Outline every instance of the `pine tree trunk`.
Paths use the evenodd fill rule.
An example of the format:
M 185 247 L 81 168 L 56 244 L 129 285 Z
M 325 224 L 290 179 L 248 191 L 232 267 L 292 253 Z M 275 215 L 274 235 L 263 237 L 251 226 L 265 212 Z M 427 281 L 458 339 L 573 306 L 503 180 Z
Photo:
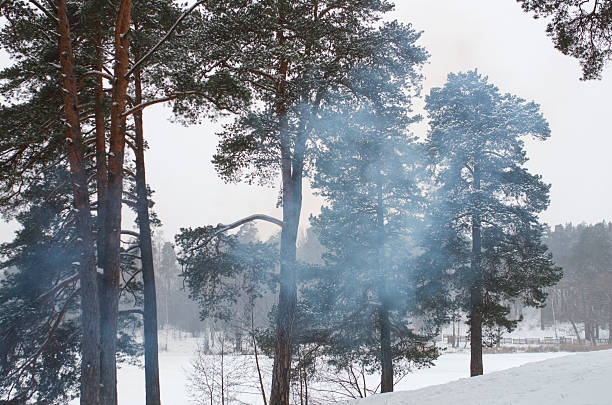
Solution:
M 472 285 L 470 291 L 471 310 L 470 317 L 470 343 L 471 347 L 470 376 L 483 375 L 482 342 L 482 294 L 481 257 L 482 243 L 480 214 L 476 212 L 472 216 L 472 250 L 471 263 Z M 480 180 L 478 167 L 475 164 L 474 171 L 474 182 L 473 186 L 475 191 L 480 190 Z
M 144 340 L 145 374 L 146 405 L 160 405 L 159 367 L 158 354 L 158 339 L 157 308 L 155 278 L 149 211 L 149 205 L 145 172 L 143 124 L 142 119 L 142 110 L 134 114 L 136 141 L 136 174 L 137 212 L 139 231 L 140 252 L 144 290 Z M 135 103 L 139 106 L 142 102 L 142 92 L 140 72 L 135 71 Z
M 57 12 L 60 62 L 63 79 L 63 108 L 66 120 L 67 132 L 66 146 L 73 188 L 74 206 L 77 212 L 77 232 L 81 246 L 81 257 L 79 269 L 80 276 L 81 316 L 82 335 L 81 340 L 81 391 L 80 400 L 82 405 L 99 405 L 99 379 L 100 375 L 99 340 L 99 309 L 97 275 L 93 235 L 93 226 L 91 216 L 89 199 L 78 108 L 78 97 L 73 62 L 73 55 L 71 43 L 71 36 L 67 13 L 66 0 L 56 0 L 55 4 Z
M 129 58 L 129 37 L 127 33 L 130 27 L 131 5 L 131 0 L 122 0 L 119 7 L 115 29 L 115 59 L 113 93 L 112 99 L 110 140 L 108 166 L 109 175 L 108 194 L 108 203 L 106 213 L 106 228 L 107 232 L 106 253 L 103 282 L 104 288 L 101 308 L 102 320 L 101 343 L 101 400 L 106 405 L 117 405 L 116 345 L 118 324 L 118 310 L 120 275 L 121 214 L 123 190 L 123 174 L 125 139 L 125 120 L 124 114 L 127 98 L 127 82 L 126 74 L 128 70 Z
M 381 393 L 393 392 L 394 383 L 393 378 L 393 369 L 391 345 L 390 326 L 389 315 L 387 307 L 384 303 L 379 312 L 381 356 Z
M 378 312 L 378 321 L 380 329 L 380 351 L 381 373 L 381 393 L 393 392 L 393 369 L 391 345 L 391 336 L 389 314 L 389 306 L 385 270 L 386 264 L 384 247 L 386 235 L 385 226 L 385 210 L 382 185 L 379 185 L 377 192 L 377 222 L 378 250 L 377 248 L 379 280 L 380 285 L 378 294 L 381 305 Z
M 105 122 L 104 99 L 103 78 L 97 75 L 96 79 L 95 102 L 95 128 L 96 139 L 95 144 L 96 164 L 97 204 L 97 232 L 96 241 L 98 264 L 99 268 L 104 268 L 103 260 L 106 256 L 105 248 L 106 240 L 105 220 L 108 183 L 108 175 L 106 155 L 106 137 Z M 95 70 L 102 73 L 103 71 L 102 36 L 98 33 L 97 40 Z
M 281 159 L 283 215 L 283 228 L 281 233 L 280 262 L 280 285 L 276 324 L 275 343 L 275 351 L 270 399 L 270 405 L 289 405 L 290 375 L 293 326 L 295 318 L 297 299 L 296 270 L 296 250 L 297 234 L 302 202 L 302 183 L 305 140 L 299 136 L 295 143 L 293 157 L 290 150 L 287 115 L 281 106 L 279 112 L 281 126 Z M 280 69 L 286 75 L 286 65 Z
M 470 342 L 471 348 L 470 375 L 474 376 L 483 375 L 482 341 L 482 317 L 480 307 L 482 299 L 482 295 L 479 287 L 473 287 L 471 293 L 471 301 L 472 309 L 470 315 Z

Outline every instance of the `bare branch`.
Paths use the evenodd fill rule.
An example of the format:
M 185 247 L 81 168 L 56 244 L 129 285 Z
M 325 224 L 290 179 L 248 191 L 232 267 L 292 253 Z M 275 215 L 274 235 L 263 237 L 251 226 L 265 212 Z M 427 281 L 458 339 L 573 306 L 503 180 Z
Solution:
M 167 33 L 138 61 L 134 65 L 126 74 L 126 78 L 131 75 L 146 61 L 157 51 L 176 29 L 185 18 L 197 7 L 205 2 L 205 0 L 200 0 L 195 3 L 180 16 L 173 25 Z
M 76 273 L 59 282 L 57 285 L 50 290 L 38 297 L 38 301 L 39 300 L 43 302 L 47 302 L 55 296 L 57 292 L 67 285 L 71 283 L 76 282 L 80 277 L 80 273 Z
M 187 253 L 190 253 L 204 246 L 205 246 L 218 236 L 223 233 L 236 228 L 244 224 L 257 220 L 261 220 L 275 224 L 282 228 L 284 227 L 283 221 L 273 217 L 267 215 L 261 214 L 254 214 L 227 225 L 219 224 L 217 227 L 217 231 L 215 232 L 208 238 L 205 241 L 189 250 Z
M 183 92 L 172 94 L 168 96 L 157 99 L 151 100 L 140 104 L 130 109 L 123 113 L 123 117 L 128 116 L 142 110 L 147 107 L 156 104 L 176 99 L 182 96 L 193 95 L 203 95 L 203 93 L 195 91 L 191 91 L 187 92 Z

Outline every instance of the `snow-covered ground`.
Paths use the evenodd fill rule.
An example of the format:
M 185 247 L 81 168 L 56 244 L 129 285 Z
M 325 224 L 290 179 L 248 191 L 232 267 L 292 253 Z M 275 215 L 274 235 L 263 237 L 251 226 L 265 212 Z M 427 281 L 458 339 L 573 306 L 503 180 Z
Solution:
M 552 403 L 575 404 L 612 404 L 612 384 L 598 386 L 594 385 L 589 392 L 593 395 L 611 398 L 606 402 L 575 402 L 573 395 L 578 395 L 581 391 L 562 391 L 559 384 L 543 388 L 542 394 L 551 401 L 542 401 L 540 396 L 533 396 L 534 400 L 525 399 L 530 391 L 556 380 L 563 381 L 563 387 L 580 386 L 592 377 L 601 376 L 605 372 L 612 376 L 612 351 L 603 351 L 584 354 L 571 354 L 562 352 L 546 353 L 520 353 L 484 354 L 484 376 L 475 379 L 461 380 L 469 376 L 469 346 L 466 350 L 461 343 L 461 349 L 450 349 L 439 358 L 431 368 L 414 370 L 396 385 L 396 391 L 420 390 L 407 393 L 398 393 L 398 400 L 387 405 L 404 403 L 443 404 L 448 399 L 434 396 L 448 391 L 453 393 L 448 398 L 453 403 L 465 403 L 454 394 L 471 395 L 471 390 L 491 392 L 490 396 L 479 398 L 466 397 L 475 404 L 536 404 L 541 405 Z M 159 353 L 162 402 L 166 404 L 192 404 L 187 387 L 192 361 L 195 357 L 199 340 L 184 332 L 170 331 L 160 331 L 160 348 L 167 348 Z M 118 372 L 118 392 L 120 405 L 144 403 L 144 369 L 133 365 L 122 365 Z M 532 320 L 522 323 L 518 330 L 504 337 L 537 337 L 554 336 L 551 328 L 541 332 L 535 315 Z M 533 374 L 513 383 L 517 391 L 512 398 L 501 395 L 512 387 L 502 382 L 522 374 L 522 369 L 516 367 L 528 365 L 525 370 Z M 259 396 L 243 397 L 247 403 L 258 404 Z M 589 360 L 594 364 L 603 363 L 604 367 L 590 369 Z M 259 359 L 269 368 L 271 360 Z M 451 383 L 446 389 L 435 385 Z M 555 374 L 556 370 L 562 374 L 567 370 L 566 377 Z M 422 402 L 420 395 L 424 395 L 429 402 Z M 550 359 L 552 363 L 535 363 Z M 565 402 L 560 402 L 561 394 L 565 395 Z M 363 404 L 379 404 L 376 402 L 364 402 Z M 376 380 L 376 375 L 367 379 Z M 559 391 L 559 396 L 550 394 Z M 499 402 L 490 402 L 492 397 Z M 70 404 L 79 404 L 77 399 Z M 269 390 L 269 380 L 265 386 Z M 408 395 L 405 400 L 401 395 Z M 500 374 L 495 372 L 507 370 Z
M 171 337 L 167 351 L 161 351 L 159 355 L 160 365 L 160 378 L 162 402 L 166 404 L 179 405 L 192 403 L 187 389 L 188 375 L 197 345 L 197 339 L 193 338 L 176 339 Z M 445 353 L 437 360 L 435 366 L 427 369 L 416 370 L 407 376 L 396 386 L 396 390 L 411 390 L 449 382 L 463 378 L 469 375 L 469 350 L 450 353 Z M 144 404 L 144 370 L 138 366 L 124 365 L 118 370 L 118 393 L 120 405 Z M 508 353 L 506 354 L 485 354 L 484 359 L 485 374 L 520 366 L 525 364 L 569 355 L 565 353 Z M 160 337 L 160 346 L 164 344 L 165 337 Z M 612 360 L 610 360 L 610 368 L 612 368 Z M 269 389 L 269 382 L 265 387 Z M 79 401 L 72 401 L 76 405 Z
M 408 404 L 431 405 L 445 404 L 496 405 L 550 405 L 554 404 L 581 405 L 612 405 L 612 384 L 609 383 L 612 370 L 612 350 L 601 351 L 568 355 L 540 362 L 536 362 L 474 378 L 465 378 L 445 384 L 431 386 L 417 390 L 379 395 L 350 403 L 350 405 L 401 405 Z

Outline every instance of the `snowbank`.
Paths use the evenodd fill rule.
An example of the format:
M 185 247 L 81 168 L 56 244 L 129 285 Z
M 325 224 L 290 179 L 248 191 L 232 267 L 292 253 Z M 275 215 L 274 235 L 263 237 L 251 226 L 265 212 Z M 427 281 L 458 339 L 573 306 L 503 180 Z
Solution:
M 612 384 L 609 379 L 612 374 L 612 350 L 575 354 L 528 364 L 474 378 L 465 378 L 452 382 L 411 391 L 393 393 L 373 396 L 365 399 L 348 403 L 352 405 L 403 405 L 408 404 L 431 405 L 445 404 L 496 405 L 545 405 L 550 404 L 583 405 L 597 405 L 612 404 Z

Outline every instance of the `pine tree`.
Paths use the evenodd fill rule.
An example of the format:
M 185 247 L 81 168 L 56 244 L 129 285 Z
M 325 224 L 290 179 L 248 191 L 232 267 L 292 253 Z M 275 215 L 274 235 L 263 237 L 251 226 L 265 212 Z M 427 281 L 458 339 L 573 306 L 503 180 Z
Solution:
M 434 160 L 437 185 L 434 197 L 430 252 L 432 271 L 441 274 L 437 279 L 444 280 L 444 274 L 451 275 L 452 289 L 456 290 L 462 307 L 469 315 L 471 347 L 471 376 L 483 374 L 482 359 L 483 325 L 491 327 L 497 325 L 512 329 L 518 321 L 508 319 L 509 309 L 507 305 L 510 300 L 521 299 L 525 305 L 543 306 L 546 295 L 543 289 L 556 283 L 561 277 L 560 269 L 554 267 L 551 257 L 542 241 L 543 226 L 538 222 L 537 214 L 547 208 L 549 188 L 538 175 L 532 175 L 523 167 L 527 160 L 523 140 L 527 135 L 542 140 L 550 136 L 550 130 L 537 105 L 508 94 L 503 95 L 476 70 L 465 73 L 450 74 L 444 87 L 432 89 L 426 100 L 426 109 L 429 115 L 431 128 L 427 142 Z
M 423 209 L 422 191 L 419 186 L 419 169 L 422 165 L 422 151 L 405 129 L 411 120 L 407 115 L 409 101 L 400 96 L 405 86 L 410 86 L 410 76 L 388 81 L 382 72 L 372 72 L 370 83 L 380 80 L 376 87 L 381 103 L 361 103 L 356 106 L 340 104 L 323 124 L 327 129 L 312 186 L 328 201 L 320 215 L 312 220 L 313 227 L 326 251 L 324 265 L 315 271 L 303 294 L 306 308 L 313 312 L 314 324 L 328 330 L 327 353 L 336 367 L 347 369 L 357 363 L 371 372 L 377 369 L 381 374 L 380 392 L 393 392 L 394 375 L 405 367 L 430 365 L 438 352 L 428 341 L 434 328 L 419 328 L 418 307 L 415 298 L 413 271 L 417 249 L 415 234 L 420 227 L 419 214 Z

